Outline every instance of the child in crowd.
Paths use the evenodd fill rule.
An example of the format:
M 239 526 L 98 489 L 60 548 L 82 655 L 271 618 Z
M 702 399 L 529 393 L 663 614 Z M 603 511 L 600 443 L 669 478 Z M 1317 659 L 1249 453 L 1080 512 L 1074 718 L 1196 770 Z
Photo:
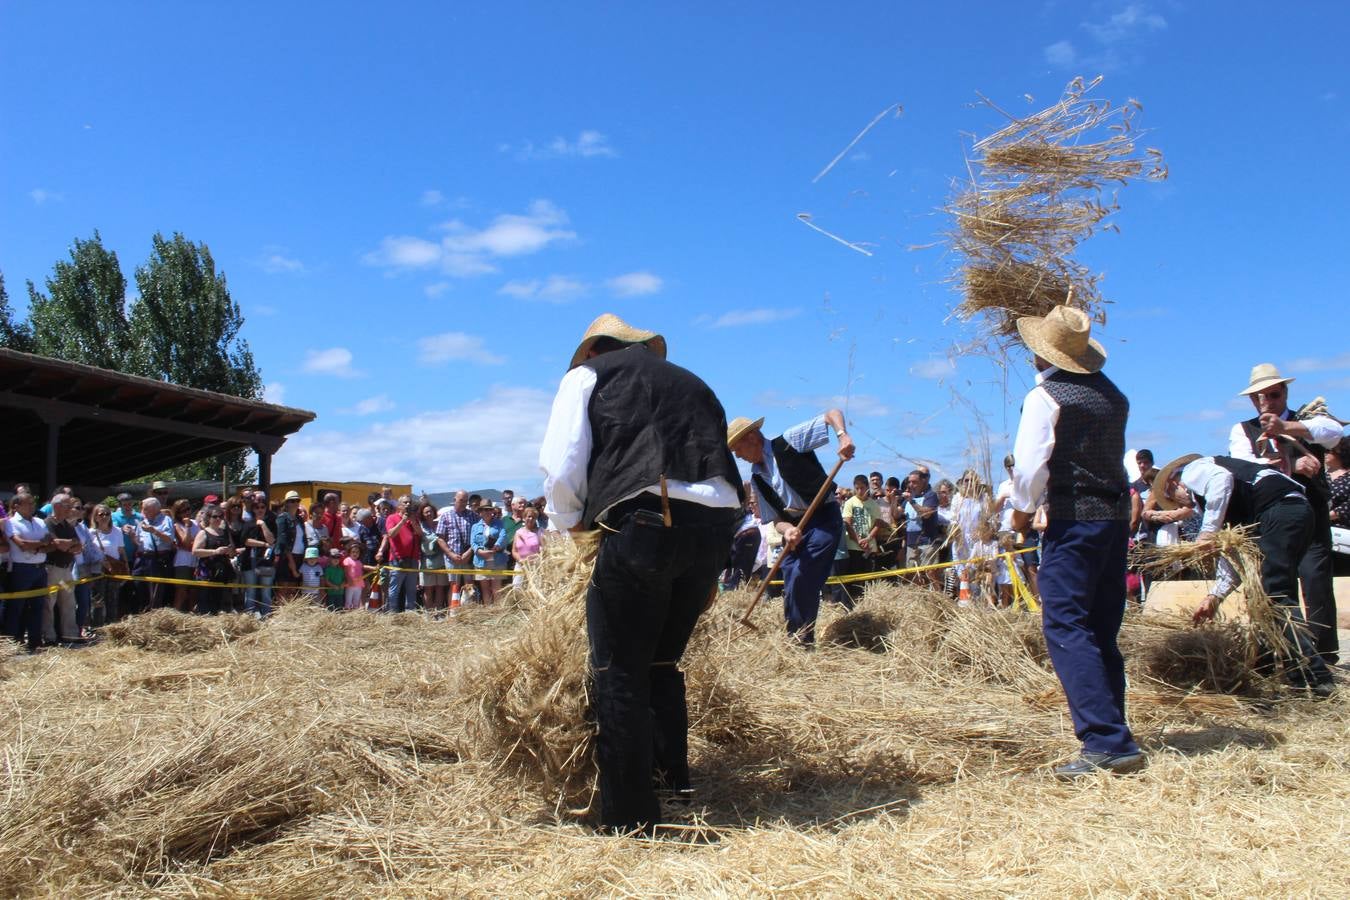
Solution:
M 344 601 L 343 607 L 347 610 L 353 610 L 361 608 L 364 585 L 364 572 L 361 560 L 362 554 L 362 543 L 354 538 L 347 543 L 347 554 L 342 561 L 342 566 L 345 578 Z
M 1000 558 L 994 568 L 994 578 L 998 593 L 998 605 L 1002 607 L 1011 607 L 1013 600 L 1013 577 L 1009 567 L 1008 558 Z M 1012 532 L 1001 532 L 998 538 L 998 549 L 1000 553 L 1010 553 L 1016 550 L 1016 534 Z M 1016 570 L 1018 578 L 1025 583 L 1025 576 L 1022 559 L 1019 555 L 1011 557 L 1012 565 Z
M 973 575 L 971 582 L 972 600 L 983 598 L 984 602 L 991 606 L 996 605 L 996 597 L 993 572 L 995 557 L 998 552 L 997 533 L 992 523 L 986 521 L 979 524 L 976 533 L 977 539 L 970 549 L 971 558 L 981 561 L 972 565 Z
M 305 548 L 303 561 L 300 567 L 300 575 L 302 590 L 298 598 L 301 602 L 305 602 L 317 604 L 321 599 L 320 592 L 324 576 L 324 564 L 320 556 L 320 552 L 317 546 Z
M 326 607 L 330 610 L 341 610 L 344 605 L 346 574 L 342 562 L 343 552 L 338 546 L 330 549 L 324 570 L 324 588 Z

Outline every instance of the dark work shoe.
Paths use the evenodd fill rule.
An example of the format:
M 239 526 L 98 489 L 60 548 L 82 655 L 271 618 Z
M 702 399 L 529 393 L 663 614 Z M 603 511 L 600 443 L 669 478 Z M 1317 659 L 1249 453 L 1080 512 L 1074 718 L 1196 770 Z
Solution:
M 1313 697 L 1319 699 L 1329 699 L 1337 694 L 1337 687 L 1334 681 L 1324 681 L 1310 686 L 1308 689 Z
M 1058 779 L 1069 781 L 1103 772 L 1118 774 L 1128 774 L 1140 771 L 1148 764 L 1142 752 L 1111 754 L 1084 750 L 1078 758 L 1069 763 L 1056 767 L 1053 772 Z

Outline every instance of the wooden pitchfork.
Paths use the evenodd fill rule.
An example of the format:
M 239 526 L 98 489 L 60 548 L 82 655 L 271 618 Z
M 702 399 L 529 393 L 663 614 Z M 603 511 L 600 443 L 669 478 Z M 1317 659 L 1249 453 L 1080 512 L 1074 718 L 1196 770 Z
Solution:
M 817 509 L 823 501 L 831 486 L 835 477 L 840 471 L 846 460 L 841 456 L 838 461 L 826 477 L 821 487 L 797 524 L 799 531 L 804 529 Z M 750 617 L 768 586 L 780 569 L 783 562 L 789 552 L 796 552 L 785 550 L 778 558 L 748 606 L 740 622 L 752 630 L 758 630 L 750 621 Z

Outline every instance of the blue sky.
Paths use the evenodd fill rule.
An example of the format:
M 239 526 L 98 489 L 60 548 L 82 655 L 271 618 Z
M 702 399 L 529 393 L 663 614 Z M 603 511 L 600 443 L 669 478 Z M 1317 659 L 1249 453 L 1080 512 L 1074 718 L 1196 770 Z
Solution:
M 1153 447 L 1159 456 L 1220 449 L 1229 424 L 1249 408 L 1234 397 L 1255 362 L 1272 361 L 1296 374 L 1294 401 L 1324 393 L 1342 417 L 1350 406 L 1350 355 L 1339 298 L 1350 279 L 1344 222 L 1350 191 L 1340 169 L 1350 131 L 1350 70 L 1343 49 L 1350 8 L 1334 2 L 1281 5 L 1197 3 L 895 4 L 318 4 L 20 3 L 0 2 L 0 271 L 21 310 L 28 278 L 41 283 L 75 238 L 100 230 L 130 279 L 157 230 L 208 243 L 247 319 L 246 332 L 273 399 L 320 414 L 276 459 L 277 478 L 408 480 L 428 490 L 493 486 L 536 490 L 535 455 L 554 388 L 587 323 L 604 310 L 667 335 L 671 359 L 706 378 L 732 415 L 764 415 L 779 430 L 829 405 L 846 406 L 865 468 L 901 473 L 918 457 L 958 471 L 983 419 L 995 457 L 1005 451 L 1030 374 L 1024 361 L 947 356 L 971 331 L 952 320 L 951 259 L 932 244 L 947 224 L 939 210 L 963 170 L 969 137 L 999 126 L 976 92 L 1021 111 L 1050 104 L 1073 75 L 1106 75 L 1099 96 L 1142 101 L 1146 142 L 1165 151 L 1171 179 L 1121 191 L 1120 233 L 1093 237 L 1080 258 L 1106 274 L 1108 371 L 1133 400 L 1129 444 Z M 876 115 L 895 103 L 904 113 L 885 117 L 823 178 L 812 180 Z M 799 216 L 872 252 L 867 257 L 804 225 Z

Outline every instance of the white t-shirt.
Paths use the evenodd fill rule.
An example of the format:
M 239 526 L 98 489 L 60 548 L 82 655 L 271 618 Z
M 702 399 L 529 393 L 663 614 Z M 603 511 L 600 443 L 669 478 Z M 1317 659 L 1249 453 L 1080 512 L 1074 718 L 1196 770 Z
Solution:
M 23 518 L 15 513 L 3 520 L 6 539 L 16 536 L 25 541 L 40 542 L 48 536 L 49 530 L 44 520 L 35 516 L 30 518 Z M 21 564 L 43 564 L 46 560 L 46 551 L 32 552 L 26 551 L 11 543 L 11 562 Z
M 999 519 L 999 531 L 1013 531 L 1012 520 L 1014 509 L 1012 504 L 1013 486 L 1013 479 L 1005 479 L 999 486 L 996 495 L 996 506 Z
M 94 545 L 98 547 L 105 558 L 121 559 L 124 551 L 123 534 L 119 529 L 114 528 L 106 533 L 94 527 L 90 532 Z
M 176 544 L 173 567 L 190 567 L 195 566 L 197 561 L 191 549 L 185 550 Z M 195 542 L 195 538 L 202 528 L 194 520 L 190 520 L 188 524 L 188 541 L 189 547 Z M 175 541 L 177 536 L 175 524 Z

